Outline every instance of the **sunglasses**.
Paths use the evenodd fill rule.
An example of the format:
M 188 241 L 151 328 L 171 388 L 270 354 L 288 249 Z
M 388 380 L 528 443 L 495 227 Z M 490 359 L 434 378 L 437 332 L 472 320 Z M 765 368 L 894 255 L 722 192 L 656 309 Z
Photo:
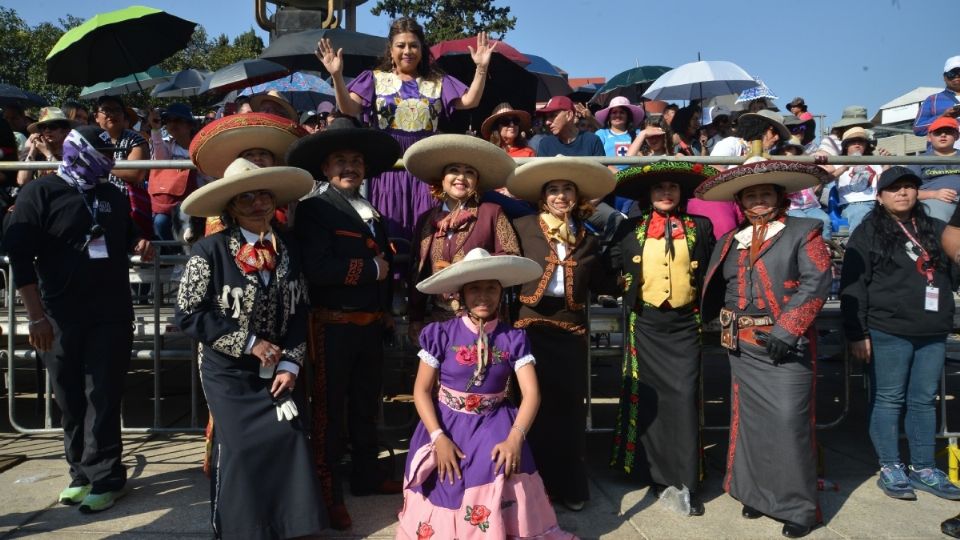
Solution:
M 124 112 L 123 109 L 117 108 L 111 108 L 102 108 L 98 109 L 98 112 L 105 115 L 110 116 L 120 115 Z
M 788 128 L 791 133 L 801 133 L 805 132 L 806 128 L 806 125 L 799 125 L 795 126 L 791 126 Z
M 949 79 L 955 79 L 960 78 L 960 69 L 953 69 L 949 71 L 944 73 L 944 76 Z
M 273 194 L 271 191 L 263 190 L 257 190 L 242 193 L 234 197 L 235 202 L 240 205 L 252 205 L 256 199 L 273 199 Z
M 507 118 L 500 120 L 501 121 L 497 124 L 500 126 L 508 126 L 512 125 L 519 126 L 520 124 L 520 120 L 516 118 Z

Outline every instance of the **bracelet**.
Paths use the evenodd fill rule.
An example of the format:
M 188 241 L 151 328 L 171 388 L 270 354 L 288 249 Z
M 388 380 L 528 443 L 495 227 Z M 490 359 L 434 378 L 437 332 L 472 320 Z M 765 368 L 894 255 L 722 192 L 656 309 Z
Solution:
M 35 320 L 29 320 L 28 322 L 28 326 L 34 326 L 41 323 L 42 322 L 46 321 L 47 319 L 45 315 L 44 315 L 39 318 Z
M 439 436 L 444 434 L 443 430 L 438 428 L 439 429 L 435 430 L 429 434 L 432 443 L 435 443 Z
M 522 434 L 524 440 L 526 439 L 527 431 L 520 427 L 516 425 L 514 425 L 510 427 L 512 428 L 510 429 L 514 429 L 518 431 Z

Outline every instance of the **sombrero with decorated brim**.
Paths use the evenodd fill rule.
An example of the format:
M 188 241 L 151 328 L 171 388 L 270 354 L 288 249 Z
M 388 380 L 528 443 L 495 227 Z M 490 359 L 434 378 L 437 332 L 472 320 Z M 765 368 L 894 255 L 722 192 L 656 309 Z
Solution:
M 772 184 L 782 186 L 788 194 L 831 181 L 832 176 L 818 166 L 791 161 L 769 160 L 759 157 L 749 159 L 744 165 L 725 170 L 703 182 L 695 191 L 695 196 L 705 201 L 735 201 L 735 195 L 744 189 L 755 185 Z
M 339 117 L 330 122 L 325 131 L 311 134 L 300 139 L 288 150 L 286 160 L 289 165 L 305 169 L 317 179 L 325 179 L 322 169 L 327 157 L 335 151 L 350 150 L 361 153 L 364 157 L 365 177 L 371 178 L 391 169 L 402 154 L 402 150 L 398 142 L 389 134 L 380 130 L 361 127 L 351 118 Z
M 619 171 L 616 176 L 617 182 L 614 195 L 630 199 L 636 200 L 641 208 L 646 208 L 650 203 L 650 188 L 655 184 L 662 181 L 676 182 L 680 187 L 682 204 L 688 201 L 693 195 L 694 190 L 706 179 L 719 173 L 717 169 L 704 164 L 679 161 L 662 160 L 655 163 L 632 167 Z
M 589 200 L 600 198 L 608 194 L 614 189 L 616 182 L 614 175 L 608 168 L 596 161 L 574 157 L 557 156 L 550 158 L 539 158 L 518 167 L 508 179 L 506 185 L 510 193 L 520 199 L 535 203 L 539 202 L 544 185 L 554 180 L 566 180 L 576 185 L 580 197 Z
M 190 194 L 182 204 L 182 210 L 189 215 L 199 217 L 216 217 L 222 214 L 228 202 L 234 197 L 242 193 L 260 190 L 270 191 L 274 195 L 277 206 L 281 206 L 299 199 L 310 191 L 316 183 L 308 172 L 299 168 L 282 166 L 261 168 L 246 159 L 237 158 L 227 167 L 222 179 L 207 184 Z
M 534 261 L 525 257 L 510 255 L 493 255 L 481 248 L 473 248 L 463 259 L 444 268 L 417 284 L 417 289 L 424 294 L 445 294 L 457 292 L 467 283 L 484 280 L 496 280 L 505 288 L 529 282 L 539 278 L 543 272 L 542 267 Z
M 190 158 L 202 173 L 213 178 L 222 178 L 227 167 L 243 152 L 257 147 L 272 152 L 276 165 L 283 165 L 285 156 L 290 146 L 306 133 L 294 122 L 275 115 L 263 113 L 248 113 L 227 116 L 212 122 L 199 131 L 190 144 Z
M 404 154 L 403 160 L 407 170 L 423 182 L 435 185 L 442 183 L 446 166 L 456 163 L 467 164 L 478 172 L 477 191 L 482 192 L 503 187 L 508 177 L 516 167 L 515 161 L 501 148 L 477 137 L 460 134 L 440 134 L 425 138 L 411 145 Z

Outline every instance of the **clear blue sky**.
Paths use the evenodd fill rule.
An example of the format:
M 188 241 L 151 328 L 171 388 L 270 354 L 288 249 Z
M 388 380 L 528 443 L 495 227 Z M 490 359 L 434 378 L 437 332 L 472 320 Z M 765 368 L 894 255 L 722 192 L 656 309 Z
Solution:
M 943 87 L 941 72 L 946 57 L 960 54 L 957 33 L 958 0 L 835 0 L 722 2 L 679 0 L 498 0 L 497 5 L 511 7 L 511 14 L 517 17 L 516 29 L 507 34 L 506 41 L 523 52 L 540 55 L 567 71 L 571 77 L 603 76 L 608 78 L 635 65 L 664 65 L 672 67 L 698 59 L 733 61 L 762 80 L 781 98 L 776 102 L 781 108 L 795 96 L 803 96 L 814 114 L 827 114 L 827 124 L 836 121 L 844 105 L 859 104 L 868 107 L 871 117 L 880 105 L 918 86 Z M 146 4 L 200 23 L 213 35 L 224 33 L 232 37 L 254 26 L 253 0 L 143 0 Z M 70 13 L 82 18 L 129 5 L 137 0 L 8 0 L 3 3 L 12 8 L 31 25 Z M 390 20 L 368 13 L 376 0 L 370 0 L 358 8 L 358 31 L 385 36 Z

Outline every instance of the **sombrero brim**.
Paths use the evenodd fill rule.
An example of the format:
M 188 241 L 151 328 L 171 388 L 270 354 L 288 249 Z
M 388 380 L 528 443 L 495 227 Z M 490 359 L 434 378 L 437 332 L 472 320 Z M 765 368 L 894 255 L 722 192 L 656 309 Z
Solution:
M 262 94 L 251 97 L 250 102 L 251 107 L 255 112 L 265 100 L 275 103 L 286 111 L 290 120 L 295 121 L 299 118 L 299 116 L 293 106 L 286 100 L 267 94 Z
M 717 169 L 699 164 L 691 164 L 684 162 L 664 161 L 651 166 L 640 166 L 621 170 L 617 175 L 617 185 L 613 192 L 615 196 L 636 200 L 643 209 L 650 204 L 650 187 L 656 183 L 663 181 L 670 181 L 679 184 L 681 191 L 681 204 L 692 198 L 695 190 L 703 181 L 719 172 Z M 664 168 L 656 171 L 656 167 Z
M 519 118 L 520 122 L 520 130 L 528 132 L 531 128 L 531 119 L 530 114 L 522 110 L 513 109 L 494 114 L 485 119 L 481 125 L 480 131 L 484 140 L 489 140 L 495 125 L 501 118 L 513 116 Z
M 274 154 L 275 166 L 284 165 L 284 158 L 290 146 L 304 134 L 293 122 L 277 116 L 263 113 L 233 114 L 214 122 L 205 127 L 194 137 L 189 149 L 191 159 L 202 173 L 213 178 L 222 178 L 225 170 L 242 152 L 255 148 L 263 148 Z
M 290 147 L 286 157 L 286 164 L 304 169 L 318 179 L 325 179 L 322 167 L 328 155 L 335 151 L 347 149 L 359 152 L 364 156 L 365 174 L 366 178 L 372 178 L 393 167 L 402 154 L 401 145 L 390 135 L 382 131 L 365 128 L 338 128 L 316 133 L 301 138 Z
M 614 175 L 608 168 L 597 162 L 573 157 L 553 157 L 555 158 L 538 159 L 518 167 L 507 181 L 507 187 L 510 193 L 520 199 L 535 203 L 539 202 L 543 187 L 546 183 L 556 180 L 565 180 L 574 183 L 577 187 L 579 196 L 589 200 L 600 198 L 608 194 L 614 189 L 616 182 Z
M 476 169 L 478 174 L 477 191 L 481 192 L 504 187 L 508 177 L 516 169 L 516 163 L 503 149 L 481 139 L 467 135 L 441 134 L 425 138 L 411 145 L 404 154 L 404 164 L 409 172 L 422 181 L 433 185 L 440 184 L 443 179 L 445 166 L 455 163 L 466 164 Z
M 60 122 L 68 124 L 68 129 L 72 129 L 72 128 L 77 126 L 76 122 L 72 121 L 65 117 L 61 118 L 52 118 L 32 123 L 27 126 L 27 131 L 32 134 L 38 132 L 40 127 L 47 124 L 55 123 Z
M 426 279 L 417 284 L 417 289 L 424 294 L 444 294 L 458 292 L 463 285 L 471 282 L 483 280 L 498 280 L 504 288 L 522 284 L 538 279 L 543 273 L 542 267 L 534 261 L 524 257 L 509 255 L 498 255 L 475 260 L 462 260 L 435 273 Z
M 832 177 L 819 166 L 788 161 L 762 161 L 744 165 L 726 170 L 704 181 L 695 191 L 695 196 L 706 201 L 733 201 L 737 193 L 746 188 L 757 185 L 772 184 L 782 186 L 788 194 L 831 181 Z
M 277 206 L 281 206 L 299 199 L 308 193 L 316 184 L 308 172 L 294 167 L 267 167 L 249 171 L 211 182 L 191 193 L 182 204 L 183 213 L 197 217 L 216 217 L 222 214 L 228 202 L 235 196 L 246 192 L 258 190 L 268 190 L 274 194 Z

